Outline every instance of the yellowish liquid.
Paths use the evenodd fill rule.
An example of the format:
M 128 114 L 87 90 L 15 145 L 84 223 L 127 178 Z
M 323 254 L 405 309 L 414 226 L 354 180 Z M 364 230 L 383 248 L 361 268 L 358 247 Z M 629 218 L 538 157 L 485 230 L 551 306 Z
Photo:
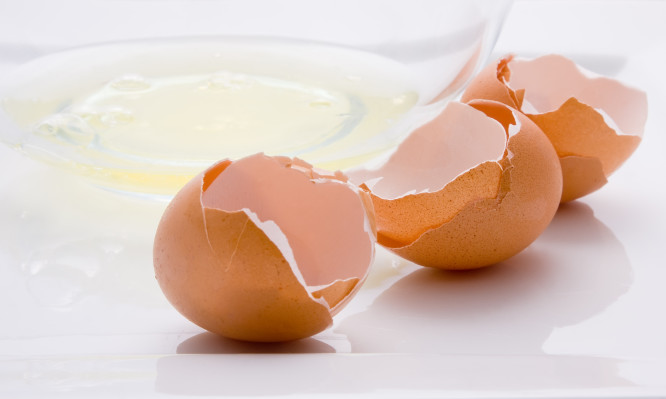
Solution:
M 254 40 L 232 40 L 224 42 L 178 43 L 157 46 L 149 44 L 125 50 L 135 56 L 124 55 L 115 47 L 96 49 L 99 67 L 84 71 L 71 71 L 71 77 L 59 77 L 57 71 L 40 79 L 42 86 L 32 82 L 3 100 L 4 111 L 25 131 L 34 136 L 37 144 L 25 145 L 27 151 L 54 161 L 53 153 L 68 153 L 61 165 L 93 178 L 101 185 L 118 190 L 171 195 L 194 175 L 215 161 L 225 158 L 237 158 L 257 152 L 299 157 L 326 169 L 342 169 L 360 164 L 381 152 L 393 143 L 381 139 L 381 134 L 391 127 L 416 104 L 418 97 L 401 65 L 375 55 L 352 50 L 307 43 Z M 74 54 L 81 59 L 96 54 Z

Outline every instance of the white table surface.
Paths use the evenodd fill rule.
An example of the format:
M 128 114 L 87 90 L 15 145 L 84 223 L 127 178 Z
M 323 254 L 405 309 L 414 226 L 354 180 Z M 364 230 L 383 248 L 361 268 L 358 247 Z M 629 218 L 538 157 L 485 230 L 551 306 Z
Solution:
M 666 171 L 666 2 L 518 1 L 514 6 L 495 50 L 498 54 L 510 51 L 527 55 L 555 52 L 569 55 L 592 69 L 612 74 L 649 92 L 649 117 L 644 140 L 632 158 L 616 173 L 602 190 L 561 208 L 544 234 L 524 252 L 496 267 L 465 273 L 446 273 L 420 268 L 380 250 L 368 281 L 354 301 L 337 317 L 333 327 L 308 340 L 274 345 L 241 343 L 215 337 L 182 318 L 165 300 L 152 274 L 152 238 L 165 204 L 120 197 L 89 185 L 86 181 L 31 160 L 2 145 L 0 150 L 0 398 L 256 396 L 326 398 L 346 394 L 362 397 L 628 397 L 666 397 L 666 188 L 663 175 Z M 61 46 L 68 32 L 54 33 L 51 42 L 40 48 L 49 33 L 33 20 L 19 21 L 28 13 L 15 2 L 0 0 L 0 10 L 14 12 L 15 18 L 0 23 L 0 74 L 16 67 L 18 63 Z M 127 1 L 107 1 L 105 7 L 123 7 Z

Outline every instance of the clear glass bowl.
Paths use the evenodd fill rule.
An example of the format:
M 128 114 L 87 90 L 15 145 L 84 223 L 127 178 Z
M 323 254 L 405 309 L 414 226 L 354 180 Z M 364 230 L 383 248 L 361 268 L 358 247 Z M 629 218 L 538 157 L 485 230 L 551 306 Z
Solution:
M 294 1 L 142 2 L 92 2 L 107 5 L 107 18 L 115 21 L 115 35 L 108 32 L 104 18 L 85 37 L 57 29 L 42 39 L 53 47 L 72 47 L 37 57 L 9 73 L 0 87 L 0 140 L 34 157 L 91 178 L 97 185 L 114 190 L 152 196 L 172 196 L 188 179 L 219 159 L 239 157 L 257 152 L 298 157 L 325 169 L 346 169 L 371 161 L 395 146 L 409 131 L 425 121 L 455 95 L 486 60 L 511 2 L 505 1 L 341 1 L 317 2 Z M 61 14 L 59 27 L 91 19 L 98 10 L 87 2 L 63 2 L 60 7 L 76 7 L 77 12 Z

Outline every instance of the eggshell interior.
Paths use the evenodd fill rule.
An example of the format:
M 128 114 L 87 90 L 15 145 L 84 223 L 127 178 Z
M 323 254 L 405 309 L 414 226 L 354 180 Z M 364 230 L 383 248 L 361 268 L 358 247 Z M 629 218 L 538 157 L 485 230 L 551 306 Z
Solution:
M 165 212 L 155 237 L 154 258 L 156 276 L 166 296 L 179 311 L 196 324 L 226 337 L 255 341 L 281 341 L 308 337 L 331 325 L 333 315 L 352 296 L 366 276 L 374 253 L 374 227 L 364 205 L 363 193 L 343 180 L 319 175 L 305 163 L 282 157 L 273 158 L 258 154 L 234 162 L 226 161 L 218 163 L 186 185 L 176 196 Z
M 409 243 L 428 230 L 449 220 L 469 202 L 482 198 L 493 198 L 497 195 L 501 170 L 497 162 L 504 155 L 506 139 L 504 130 L 495 120 L 477 117 L 478 111 L 461 103 L 450 103 L 438 118 L 416 130 L 405 139 L 385 164 L 375 170 L 358 171 L 350 175 L 351 180 L 359 182 L 372 193 L 378 229 L 378 242 L 383 245 L 400 246 Z
M 552 54 L 529 60 L 518 58 L 511 60 L 508 65 L 512 74 L 506 84 L 514 90 L 524 90 L 523 111 L 528 114 L 540 114 L 555 111 L 572 98 L 596 110 L 607 117 L 606 122 L 618 135 L 627 134 L 635 136 L 642 136 L 647 116 L 647 99 L 645 93 L 625 85 L 616 80 L 597 75 L 580 67 L 566 57 Z
M 292 260 L 295 275 L 303 278 L 304 285 L 309 288 L 328 285 L 335 281 L 364 276 L 365 270 L 359 270 L 359 265 L 369 264 L 373 251 L 368 251 L 370 227 L 365 225 L 365 212 L 358 195 L 348 185 L 332 179 L 316 180 L 319 175 L 314 175 L 314 180 L 297 169 L 286 167 L 276 160 L 265 156 L 252 156 L 230 164 L 225 170 L 223 176 L 212 181 L 202 193 L 202 203 L 205 208 L 214 208 L 228 212 L 251 210 L 260 221 L 274 222 L 262 229 Z M 325 239 L 336 236 L 335 240 Z
M 514 255 L 531 243 L 546 227 L 556 211 L 561 193 L 561 170 L 554 149 L 540 129 L 525 116 L 501 103 L 489 101 L 475 101 L 470 105 L 451 102 L 436 119 L 412 133 L 383 166 L 376 170 L 357 173 L 351 176 L 352 180 L 365 180 L 364 186 L 372 195 L 377 220 L 378 242 L 398 254 L 421 265 L 449 269 L 467 269 L 488 266 Z
M 531 60 L 526 60 L 507 56 L 485 69 L 472 83 L 463 95 L 463 102 L 478 98 L 496 100 L 519 109 L 537 124 L 549 138 L 561 159 L 564 176 L 562 202 L 578 198 L 596 190 L 605 184 L 607 177 L 620 167 L 635 150 L 640 142 L 647 117 L 647 99 L 644 92 L 624 85 L 615 80 L 596 75 L 577 66 L 573 61 L 558 55 L 548 55 Z

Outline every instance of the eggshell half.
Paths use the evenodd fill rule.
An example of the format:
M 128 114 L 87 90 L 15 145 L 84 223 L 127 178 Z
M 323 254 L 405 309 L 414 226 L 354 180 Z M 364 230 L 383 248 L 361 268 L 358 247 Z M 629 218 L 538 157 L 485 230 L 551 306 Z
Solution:
M 611 174 L 620 167 L 635 150 L 640 142 L 647 117 L 647 99 L 644 92 L 626 86 L 615 80 L 598 76 L 577 66 L 573 61 L 558 55 L 550 55 L 530 60 L 519 59 L 509 55 L 486 67 L 471 83 L 463 95 L 462 101 L 466 102 L 475 99 L 487 99 L 499 101 L 521 110 L 541 128 L 553 144 L 562 163 L 563 175 L 563 185 L 562 202 L 573 200 L 595 191 L 604 185 Z
M 178 311 L 199 326 L 226 337 L 252 341 L 284 341 L 307 337 L 322 331 L 332 323 L 332 318 L 359 288 L 367 274 L 374 255 L 375 231 L 370 198 L 365 193 L 346 181 L 343 175 L 322 173 L 301 160 L 257 154 L 237 161 L 221 161 L 190 181 L 174 198 L 165 211 L 157 230 L 154 245 L 154 262 L 156 277 L 165 295 Z
M 399 255 L 420 265 L 446 269 L 472 269 L 491 265 L 513 256 L 534 241 L 550 222 L 558 207 L 562 181 L 560 165 L 556 153 L 547 138 L 535 124 L 516 110 L 498 102 L 479 100 L 466 104 L 451 102 L 434 120 L 411 133 L 386 162 L 377 170 L 358 170 L 349 176 L 370 193 L 374 204 L 379 243 Z

